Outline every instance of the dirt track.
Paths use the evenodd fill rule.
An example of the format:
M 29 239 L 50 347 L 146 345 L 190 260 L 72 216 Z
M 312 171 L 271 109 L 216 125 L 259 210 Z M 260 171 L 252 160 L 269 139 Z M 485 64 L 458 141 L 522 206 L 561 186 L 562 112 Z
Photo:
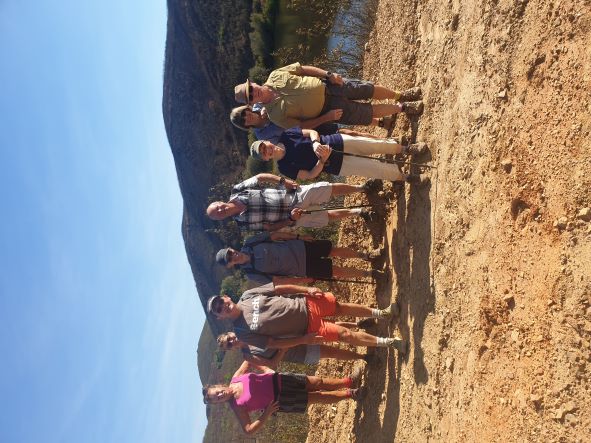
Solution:
M 407 358 L 380 351 L 382 363 L 366 369 L 365 378 L 370 394 L 359 406 L 347 401 L 334 407 L 311 407 L 309 442 L 474 441 L 591 441 L 591 213 L 584 209 L 591 207 L 591 1 L 488 1 L 410 2 L 398 0 L 380 0 L 376 27 L 368 46 L 364 76 L 391 87 L 422 86 L 426 112 L 412 128 L 400 120 L 395 135 L 402 130 L 430 143 L 431 155 L 421 159 L 436 165 L 430 188 L 407 188 L 406 194 L 390 202 L 386 223 L 373 235 L 374 243 L 384 234 L 390 252 L 391 284 L 378 287 L 376 296 L 370 287 L 340 289 L 344 297 L 385 306 L 397 298 L 404 309 L 398 332 L 411 341 Z M 368 246 L 371 238 L 360 223 L 342 224 L 342 243 Z M 331 362 L 320 365 L 319 374 L 334 374 L 349 371 L 350 365 Z

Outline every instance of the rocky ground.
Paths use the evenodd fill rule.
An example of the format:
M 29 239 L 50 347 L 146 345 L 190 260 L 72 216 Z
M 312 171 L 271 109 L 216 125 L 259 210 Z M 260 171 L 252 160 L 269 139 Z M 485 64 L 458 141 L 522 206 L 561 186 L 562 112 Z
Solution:
M 403 133 L 429 142 L 431 154 L 419 159 L 438 167 L 430 172 L 431 186 L 411 187 L 382 207 L 386 222 L 367 231 L 360 222 L 342 223 L 341 243 L 362 246 L 386 245 L 392 276 L 389 282 L 378 286 L 336 287 L 342 298 L 385 306 L 398 299 L 403 310 L 399 326 L 379 325 L 380 333 L 399 333 L 411 343 L 407 357 L 380 351 L 381 363 L 365 369 L 365 381 L 370 393 L 362 403 L 343 402 L 334 407 L 310 407 L 310 442 L 473 441 L 591 441 L 591 136 L 591 2 L 582 0 L 530 1 L 424 1 L 380 0 L 376 26 L 366 50 L 365 77 L 393 87 L 422 86 L 426 112 L 416 123 L 399 120 L 395 135 Z M 352 364 L 330 361 L 319 366 L 319 374 L 341 374 L 350 371 Z M 388 183 L 385 197 L 393 196 Z

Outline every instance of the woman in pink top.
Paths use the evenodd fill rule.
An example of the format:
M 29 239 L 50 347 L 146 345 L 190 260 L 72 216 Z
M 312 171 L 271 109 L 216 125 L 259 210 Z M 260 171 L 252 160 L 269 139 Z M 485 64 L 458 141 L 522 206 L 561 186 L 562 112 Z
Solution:
M 334 403 L 350 398 L 357 401 L 361 398 L 362 390 L 352 387 L 358 385 L 361 377 L 361 372 L 358 367 L 350 377 L 342 378 L 328 378 L 287 373 L 277 373 L 266 366 L 262 374 L 248 373 L 248 363 L 244 362 L 234 375 L 229 385 L 206 385 L 202 390 L 204 402 L 208 404 L 212 404 L 228 402 L 238 419 L 245 433 L 251 434 L 260 430 L 270 415 L 276 412 L 304 412 L 308 404 L 315 403 Z M 250 413 L 259 410 L 263 411 L 255 421 L 251 420 Z

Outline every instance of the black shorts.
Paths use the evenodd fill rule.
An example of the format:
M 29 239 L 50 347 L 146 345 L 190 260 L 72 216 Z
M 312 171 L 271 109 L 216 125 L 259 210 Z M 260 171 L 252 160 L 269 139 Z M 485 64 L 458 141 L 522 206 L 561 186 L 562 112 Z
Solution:
M 326 90 L 325 103 L 321 115 L 329 111 L 335 109 L 343 109 L 343 114 L 338 123 L 348 125 L 370 125 L 373 115 L 373 108 L 371 104 L 366 102 L 359 102 L 355 100 L 367 100 L 372 98 L 374 90 L 374 85 L 370 82 L 353 79 L 343 79 L 344 83 L 342 86 L 326 83 Z
M 308 393 L 306 389 L 306 384 L 307 376 L 303 374 L 282 373 L 276 375 L 280 378 L 279 382 L 280 388 L 277 396 L 277 400 L 279 403 L 279 411 L 288 413 L 295 412 L 305 412 L 308 404 Z
M 307 241 L 304 242 L 306 259 L 306 276 L 313 278 L 332 278 L 333 274 L 333 268 L 332 259 L 328 258 L 332 249 L 332 242 L 328 240 L 317 240 L 309 242 Z

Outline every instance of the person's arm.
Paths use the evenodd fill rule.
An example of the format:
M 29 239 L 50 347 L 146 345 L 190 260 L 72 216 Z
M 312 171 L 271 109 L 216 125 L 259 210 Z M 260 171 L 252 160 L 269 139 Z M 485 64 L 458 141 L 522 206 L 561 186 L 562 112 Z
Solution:
M 295 220 L 289 219 L 290 218 L 276 222 L 270 223 L 264 223 L 263 225 L 263 229 L 267 231 L 276 231 L 281 229 L 285 227 L 289 227 L 294 225 L 295 224 Z
M 290 240 L 295 240 L 300 239 L 300 235 L 288 232 L 281 231 L 279 232 L 274 232 L 270 234 L 269 235 L 271 240 L 275 241 Z
M 324 167 L 324 163 L 319 159 L 316 164 L 313 168 L 309 170 L 305 170 L 303 169 L 298 171 L 297 178 L 300 180 L 308 180 L 316 178 L 322 172 Z
M 259 183 L 264 182 L 270 183 L 278 185 L 283 183 L 288 190 L 297 189 L 299 185 L 294 180 L 283 178 L 285 177 L 280 177 L 276 175 L 268 173 L 260 173 L 255 176 Z
M 235 378 L 240 376 L 244 374 L 248 371 L 249 366 L 249 362 L 245 360 L 244 360 L 239 368 L 237 369 L 232 378 Z
M 303 277 L 293 277 L 273 276 L 273 283 L 276 285 L 290 285 L 309 284 L 315 281 L 313 278 Z
M 343 79 L 341 75 L 336 73 L 331 72 L 323 69 L 307 65 L 303 65 L 300 69 L 301 75 L 316 77 L 326 79 L 326 81 L 333 84 L 343 85 Z
M 245 407 L 241 407 L 234 404 L 230 402 L 230 407 L 234 412 L 243 430 L 247 434 L 252 434 L 260 430 L 267 420 L 271 415 L 279 410 L 279 402 L 271 402 L 265 409 L 265 411 L 260 415 L 258 419 L 252 422 L 248 413 Z
M 323 124 L 328 122 L 337 121 L 341 119 L 343 113 L 342 109 L 335 109 L 327 112 L 317 117 L 305 120 L 301 120 L 298 125 L 303 129 L 308 129 L 315 128 Z
M 316 130 L 312 129 L 306 129 L 302 128 L 302 134 L 306 137 L 310 138 L 312 142 L 320 142 L 320 135 Z
M 291 294 L 302 294 L 313 295 L 319 293 L 323 293 L 319 289 L 314 287 L 309 287 L 289 284 L 287 285 L 283 285 L 275 286 L 274 291 L 276 295 Z
M 268 367 L 273 367 L 273 359 L 268 359 L 255 355 L 250 354 L 250 355 L 245 356 L 245 359 L 251 367 L 261 370 Z M 274 357 L 275 358 L 279 354 L 279 350 Z

